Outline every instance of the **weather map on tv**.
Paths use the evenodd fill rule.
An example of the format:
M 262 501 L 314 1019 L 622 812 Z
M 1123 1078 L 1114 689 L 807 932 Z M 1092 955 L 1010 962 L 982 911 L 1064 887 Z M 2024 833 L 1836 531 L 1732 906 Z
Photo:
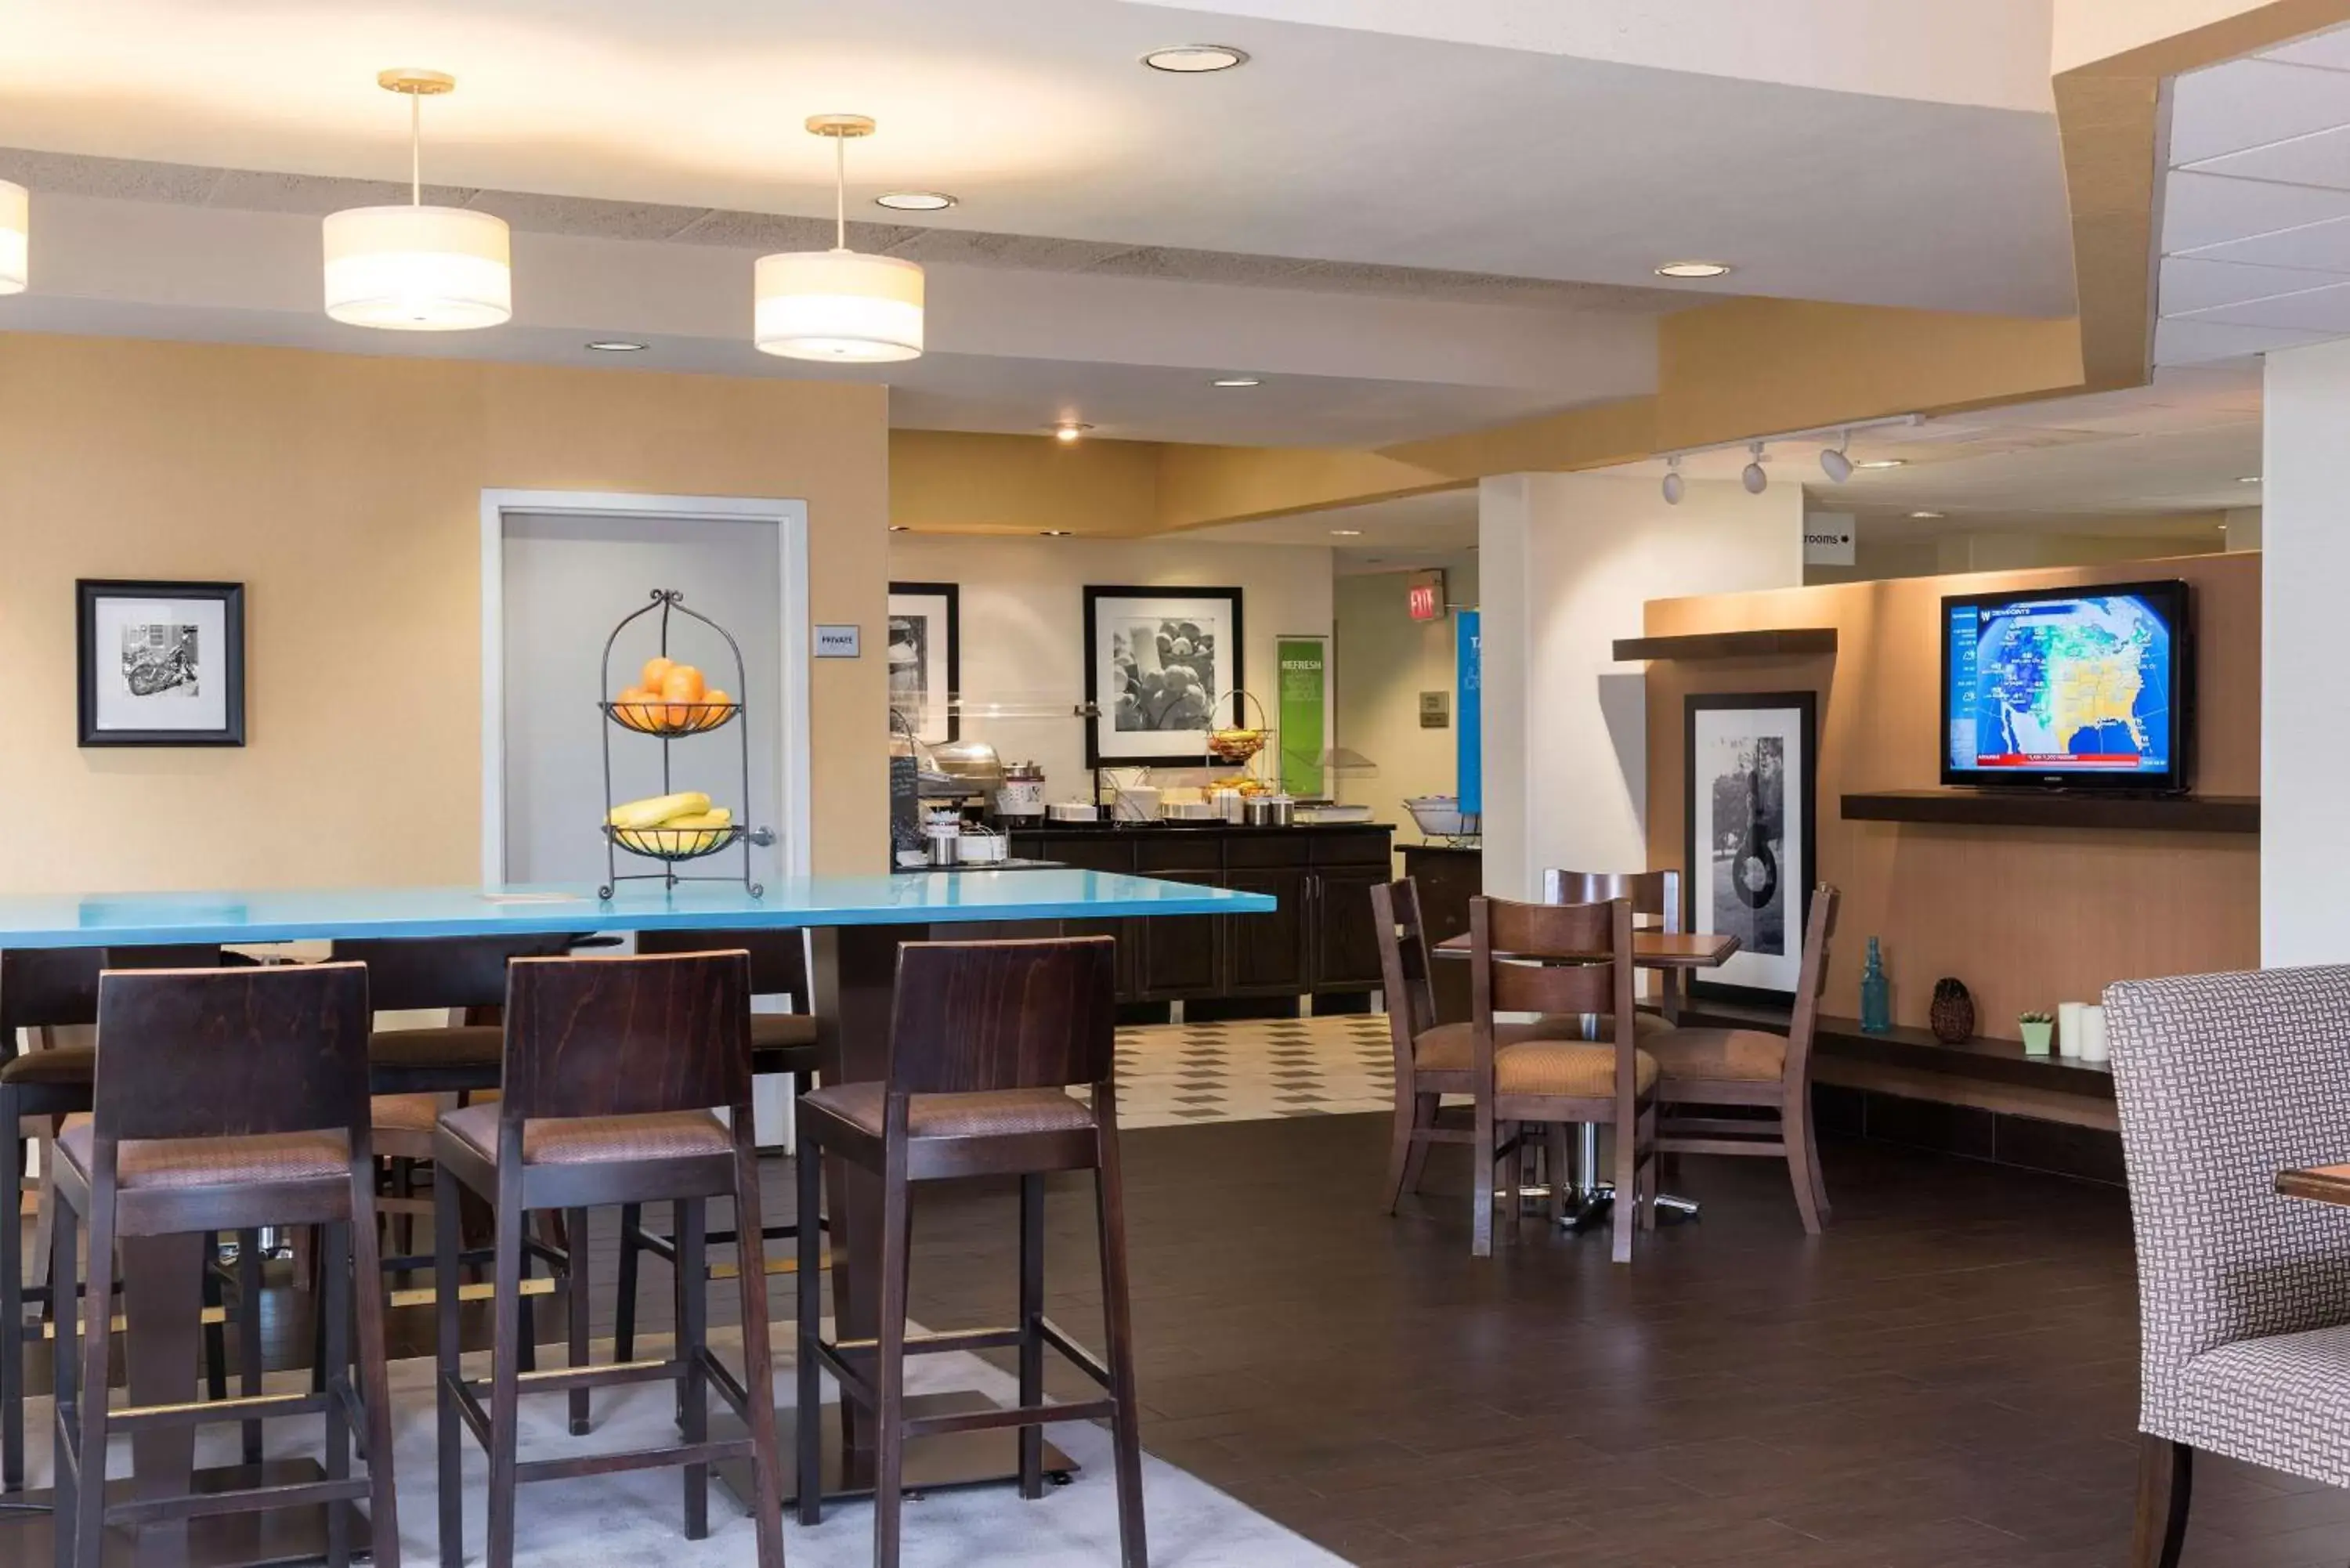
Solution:
M 2002 774 L 2128 775 L 2152 783 L 2175 778 L 2178 593 L 2170 584 L 2153 588 L 1946 601 L 1949 643 L 1947 669 L 1948 771 L 1991 779 Z

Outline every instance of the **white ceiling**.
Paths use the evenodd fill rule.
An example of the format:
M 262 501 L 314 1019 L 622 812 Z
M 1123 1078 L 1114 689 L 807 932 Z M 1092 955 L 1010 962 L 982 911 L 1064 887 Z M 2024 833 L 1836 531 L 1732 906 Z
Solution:
M 2166 365 L 2212 363 L 2350 333 L 2350 30 L 2321 34 L 2268 52 L 2183 76 L 2173 84 L 2158 292 L 2158 360 Z

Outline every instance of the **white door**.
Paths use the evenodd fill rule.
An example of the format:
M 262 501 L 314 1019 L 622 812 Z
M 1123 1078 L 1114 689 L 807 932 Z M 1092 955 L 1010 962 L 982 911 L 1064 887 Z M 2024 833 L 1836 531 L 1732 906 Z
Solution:
M 784 743 L 790 695 L 783 691 L 783 539 L 773 519 L 511 511 L 502 513 L 500 576 L 503 735 L 503 880 L 511 883 L 599 883 L 606 874 L 607 743 L 610 800 L 617 802 L 674 791 L 702 790 L 752 827 L 784 828 Z M 742 668 L 720 633 L 682 612 L 670 615 L 668 653 L 746 704 L 734 724 L 667 743 L 649 736 L 610 726 L 596 704 L 636 682 L 643 662 L 662 650 L 659 608 L 628 623 L 605 670 L 605 643 L 620 619 L 647 606 L 655 588 L 682 592 L 684 605 L 714 621 L 739 644 Z M 735 847 L 680 868 L 690 873 L 739 874 L 743 852 Z M 751 847 L 754 877 L 773 886 L 780 873 L 776 847 Z M 661 863 L 619 854 L 621 873 L 659 872 Z

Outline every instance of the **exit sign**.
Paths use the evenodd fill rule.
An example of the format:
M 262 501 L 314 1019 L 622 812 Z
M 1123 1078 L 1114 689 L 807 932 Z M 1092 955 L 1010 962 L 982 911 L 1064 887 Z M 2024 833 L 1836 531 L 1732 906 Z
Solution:
M 1409 616 L 1414 621 L 1428 622 L 1440 619 L 1445 613 L 1444 576 L 1440 570 L 1416 574 L 1409 587 L 1408 604 Z

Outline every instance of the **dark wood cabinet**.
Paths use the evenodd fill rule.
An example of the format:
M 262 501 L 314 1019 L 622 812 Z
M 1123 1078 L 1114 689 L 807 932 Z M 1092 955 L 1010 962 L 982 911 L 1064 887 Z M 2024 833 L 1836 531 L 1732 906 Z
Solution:
M 1067 924 L 1071 932 L 1109 931 L 1120 938 L 1119 1000 L 1147 1003 L 1368 992 L 1382 981 L 1368 889 L 1390 877 L 1390 829 L 1383 826 L 1308 826 L 1277 829 L 1205 825 L 1025 830 L 1014 833 L 1011 853 L 1017 857 L 1264 894 L 1276 901 L 1276 910 L 1263 914 Z

